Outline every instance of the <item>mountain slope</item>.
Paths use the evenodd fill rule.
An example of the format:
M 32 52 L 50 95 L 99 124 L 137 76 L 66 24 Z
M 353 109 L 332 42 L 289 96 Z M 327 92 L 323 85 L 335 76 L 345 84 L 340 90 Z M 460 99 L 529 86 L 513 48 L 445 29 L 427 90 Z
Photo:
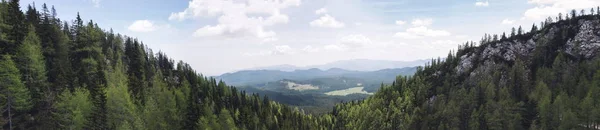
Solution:
M 22 13 L 18 0 L 2 1 L 0 3 L 0 56 L 0 112 L 0 129 L 16 130 L 35 129 L 50 129 L 125 130 L 129 129 L 150 130 L 175 130 L 180 129 L 193 130 L 222 129 L 226 130 L 249 129 L 327 129 L 332 120 L 326 120 L 306 114 L 297 108 L 274 102 L 256 94 L 248 94 L 213 78 L 205 77 L 198 73 L 188 64 L 182 61 L 176 62 L 163 53 L 156 53 L 134 38 L 101 29 L 97 23 L 84 21 L 79 13 L 74 21 L 62 21 L 56 17 L 56 11 L 51 12 L 44 3 L 41 10 L 29 5 L 26 12 Z
M 445 60 L 433 60 L 432 64 L 418 69 L 414 76 L 397 78 L 393 85 L 383 88 L 373 96 L 363 101 L 346 103 L 336 106 L 332 114 L 336 119 L 336 129 L 590 129 L 597 128 L 600 123 L 600 58 L 600 15 L 591 15 L 577 16 L 573 12 L 569 18 L 554 23 L 550 20 L 542 23 L 541 30 L 534 26 L 529 33 L 522 33 L 521 29 L 512 33 L 510 37 L 500 36 L 485 36 L 479 46 L 475 46 L 471 43 L 467 43 L 455 53 L 451 53 Z
M 233 73 L 227 73 L 222 75 L 215 78 L 223 81 L 231 85 L 238 86 L 263 83 L 276 81 L 284 79 L 297 80 L 305 80 L 317 78 L 334 77 L 341 77 L 358 78 L 376 81 L 379 82 L 391 82 L 398 75 L 408 75 L 413 74 L 417 67 L 406 67 L 408 68 L 391 69 L 387 69 L 375 71 L 366 72 L 360 71 L 355 71 L 347 70 L 336 68 L 325 70 L 316 69 L 316 68 L 305 70 L 297 70 L 290 72 L 275 70 L 249 70 L 241 71 Z
M 321 65 L 307 66 L 310 68 L 316 68 L 324 70 L 335 68 L 346 69 L 346 70 L 367 71 L 375 71 L 384 69 L 388 69 L 401 68 L 410 67 L 421 66 L 428 62 L 428 60 L 403 61 L 395 61 L 379 60 L 359 59 L 355 59 L 353 60 L 343 60 Z

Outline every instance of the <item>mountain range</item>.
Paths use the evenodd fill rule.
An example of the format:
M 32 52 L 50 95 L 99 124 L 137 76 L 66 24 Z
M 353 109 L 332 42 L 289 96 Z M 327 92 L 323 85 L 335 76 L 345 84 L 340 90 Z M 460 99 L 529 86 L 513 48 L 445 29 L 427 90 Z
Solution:
M 325 70 L 315 68 L 304 70 L 285 71 L 277 70 L 245 70 L 232 73 L 228 73 L 215 77 L 217 80 L 221 80 L 229 84 L 229 85 L 240 86 L 251 84 L 263 83 L 281 80 L 285 79 L 294 80 L 305 80 L 317 78 L 336 77 L 359 78 L 371 81 L 383 82 L 390 83 L 394 80 L 396 76 L 401 75 L 410 75 L 416 71 L 416 67 L 407 67 L 405 68 L 385 69 L 374 71 L 364 71 L 348 70 L 337 68 L 332 68 Z
M 354 59 L 350 60 L 342 60 L 324 64 L 317 65 L 301 66 L 290 65 L 288 64 L 270 66 L 251 68 L 245 70 L 275 70 L 286 71 L 303 70 L 310 69 L 314 68 L 323 70 L 327 70 L 335 68 L 358 71 L 375 71 L 385 69 L 403 68 L 408 67 L 421 66 L 430 61 L 431 60 L 425 60 L 403 61 L 380 60 L 362 59 Z

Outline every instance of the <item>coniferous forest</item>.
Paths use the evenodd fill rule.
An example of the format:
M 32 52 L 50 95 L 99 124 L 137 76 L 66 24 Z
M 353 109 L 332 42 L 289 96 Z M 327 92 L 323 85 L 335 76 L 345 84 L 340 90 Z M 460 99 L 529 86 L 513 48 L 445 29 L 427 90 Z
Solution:
M 175 62 L 162 52 L 154 52 L 137 39 L 103 29 L 91 20 L 85 22 L 80 14 L 73 20 L 58 19 L 54 7 L 43 4 L 40 9 L 30 4 L 23 12 L 18 0 L 0 2 L 0 110 L 1 114 L 0 123 L 3 129 L 100 129 L 134 129 L 138 130 L 155 129 L 242 130 L 267 129 L 271 130 L 356 129 L 538 129 L 598 129 L 600 125 L 600 29 L 600 8 L 572 12 L 535 24 L 527 31 L 520 27 L 502 35 L 485 35 L 478 43 L 468 42 L 451 52 L 444 59 L 438 58 L 419 68 L 413 76 L 399 76 L 392 85 L 385 85 L 374 95 L 364 100 L 337 104 L 329 113 L 321 115 L 304 114 L 303 110 L 274 102 L 257 94 L 247 94 L 212 78 L 204 76 L 182 61 Z

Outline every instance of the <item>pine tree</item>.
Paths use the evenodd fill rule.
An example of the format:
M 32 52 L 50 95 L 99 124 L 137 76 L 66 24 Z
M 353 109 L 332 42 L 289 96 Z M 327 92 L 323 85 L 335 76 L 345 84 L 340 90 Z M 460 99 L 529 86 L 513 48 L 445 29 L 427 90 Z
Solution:
M 53 50 L 50 56 L 46 56 L 49 63 L 47 63 L 47 67 L 49 71 L 48 76 L 49 81 L 52 85 L 55 93 L 61 92 L 66 89 L 74 90 L 73 85 L 70 79 L 73 79 L 72 72 L 71 61 L 69 55 L 70 51 L 69 50 L 69 42 L 70 40 L 68 34 L 64 33 L 61 29 L 59 25 L 52 25 L 50 28 L 50 37 L 52 37 L 52 44 L 53 42 L 52 48 L 48 48 L 48 50 Z
M 494 34 L 494 35 L 492 39 L 494 41 L 496 41 L 501 40 L 499 39 L 497 34 Z
M 75 81 L 77 86 L 87 88 L 90 93 L 90 100 L 93 105 L 93 113 L 87 117 L 89 120 L 86 125 L 86 129 L 108 129 L 107 119 L 106 98 L 105 88 L 106 84 L 106 75 L 104 69 L 106 66 L 104 62 L 104 57 L 101 52 L 100 44 L 103 37 L 101 33 L 104 33 L 91 21 L 85 26 L 83 26 L 80 16 L 75 23 L 74 28 L 74 44 L 72 54 L 73 58 L 73 66 L 79 66 L 73 69 L 77 76 Z
M 513 27 L 511 30 L 511 32 L 510 37 L 513 38 L 516 34 L 516 29 Z
M 221 109 L 221 110 L 219 114 L 218 119 L 219 125 L 223 128 L 221 129 L 232 130 L 236 130 L 238 129 L 235 124 L 230 112 L 226 109 Z
M 6 24 L 10 26 L 8 31 L 7 39 L 10 41 L 5 45 L 3 45 L 3 54 L 15 54 L 18 47 L 22 42 L 25 35 L 26 35 L 27 27 L 25 24 L 25 19 L 23 13 L 20 9 L 19 0 L 11 0 L 8 4 L 7 10 Z
M 71 130 L 80 129 L 84 129 L 84 127 L 88 122 L 87 118 L 92 112 L 92 104 L 90 100 L 90 93 L 87 89 L 81 88 L 77 88 L 72 91 L 64 91 L 59 95 L 55 105 L 56 110 L 53 114 L 53 118 L 56 120 L 58 128 L 56 129 L 73 129 Z
M 555 20 L 559 21 L 563 19 L 563 14 L 561 13 L 558 14 L 558 19 Z
M 20 80 L 19 71 L 9 55 L 4 55 L 0 61 L 0 79 L 2 82 L 0 85 L 0 110 L 2 110 L 4 118 L 8 123 L 4 125 L 3 129 L 25 129 L 26 126 L 24 126 L 29 119 L 26 113 L 30 110 L 32 106 L 31 99 L 29 92 L 25 86 Z
M 518 28 L 518 31 L 517 35 L 522 35 L 524 33 L 522 27 L 520 25 Z
M 147 79 L 145 69 L 146 71 L 146 60 L 144 51 L 142 47 L 137 40 L 133 40 L 130 38 L 128 38 L 125 43 L 125 54 L 127 58 L 128 64 L 129 65 L 127 70 L 129 75 L 129 89 L 134 97 L 136 104 L 142 104 L 144 99 L 145 99 L 144 92 L 147 85 L 146 81 Z
M 85 75 L 82 80 L 84 84 L 90 92 L 91 99 L 93 106 L 93 111 L 89 118 L 89 124 L 85 124 L 87 129 L 97 129 L 99 130 L 108 129 L 107 112 L 106 104 L 107 100 L 105 89 L 106 81 L 106 76 L 103 67 L 106 66 L 104 62 L 104 57 L 101 52 L 100 42 L 102 37 L 101 35 L 102 31 L 91 21 L 84 28 L 86 39 L 80 39 L 84 40 L 82 48 L 79 50 L 82 57 L 81 65 L 86 66 L 79 72 Z
M 149 129 L 145 128 L 142 122 L 142 118 L 138 112 L 137 113 L 137 108 L 132 100 L 131 96 L 127 90 L 127 80 L 126 75 L 124 72 L 124 67 L 121 61 L 117 61 L 117 67 L 113 68 L 113 72 L 108 74 L 108 80 L 107 97 L 107 114 L 109 128 L 114 129 Z M 155 125 L 155 122 L 146 122 L 150 125 Z M 154 128 L 158 129 L 160 127 L 149 127 L 150 128 Z M 154 106 L 157 107 L 165 107 L 163 106 Z
M 47 82 L 45 63 L 44 57 L 43 57 L 39 39 L 36 33 L 34 26 L 30 26 L 28 33 L 23 42 L 20 46 L 18 50 L 16 60 L 19 65 L 18 67 L 21 73 L 21 78 L 31 94 L 32 100 L 35 109 L 32 111 L 36 120 L 36 126 L 40 126 L 42 122 L 43 123 L 51 121 L 45 117 L 49 117 L 49 105 L 53 100 L 52 89 L 51 91 L 50 87 Z M 39 120 L 40 119 L 45 119 L 45 121 Z
M 538 31 L 538 27 L 534 24 L 533 23 L 532 28 L 530 32 L 531 33 L 536 33 Z
M 37 28 L 39 25 L 41 21 L 40 20 L 40 15 L 36 8 L 35 9 L 35 4 L 34 2 L 32 7 L 32 5 L 28 5 L 27 10 L 25 13 L 26 15 L 26 25 L 32 25 Z

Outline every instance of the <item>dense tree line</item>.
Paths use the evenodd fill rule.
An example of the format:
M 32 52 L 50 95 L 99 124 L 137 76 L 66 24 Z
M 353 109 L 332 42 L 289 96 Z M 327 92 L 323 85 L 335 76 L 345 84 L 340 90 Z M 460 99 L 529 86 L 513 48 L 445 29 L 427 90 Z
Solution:
M 19 0 L 0 1 L 0 111 L 2 115 L 0 121 L 1 129 L 203 129 L 314 129 L 325 128 L 317 124 L 329 124 L 325 120 L 305 114 L 297 109 L 273 102 L 256 94 L 247 94 L 212 78 L 206 77 L 196 72 L 187 64 L 181 61 L 177 63 L 162 52 L 155 53 L 139 40 L 102 29 L 92 21 L 84 21 L 79 15 L 72 21 L 64 21 L 58 18 L 54 8 L 43 4 L 40 11 L 35 5 L 29 5 L 24 13 L 20 9 Z
M 432 60 L 429 64 L 418 69 L 414 76 L 399 76 L 392 85 L 383 87 L 375 95 L 364 100 L 340 104 L 336 106 L 330 116 L 334 117 L 334 128 L 339 129 L 516 129 L 548 130 L 553 129 L 598 129 L 600 125 L 600 55 L 588 57 L 574 53 L 568 53 L 567 43 L 572 42 L 579 47 L 584 45 L 573 40 L 582 27 L 582 22 L 591 21 L 593 28 L 597 32 L 600 11 L 597 7 L 587 14 L 582 10 L 579 14 L 574 10 L 564 19 L 561 13 L 556 19 L 549 18 L 538 27 L 534 24 L 530 32 L 525 33 L 521 27 L 512 29 L 509 35 L 485 35 L 482 39 L 479 46 L 475 46 L 473 42 L 468 42 L 463 45 L 455 52 L 451 52 L 444 60 L 438 59 Z M 516 55 L 514 60 L 507 60 L 501 56 L 491 56 L 487 59 L 482 57 L 487 49 L 508 44 L 526 44 L 535 41 L 532 55 Z M 462 66 L 461 61 L 468 60 L 468 56 L 475 60 L 471 68 L 459 71 Z M 598 54 L 599 49 L 594 49 L 587 53 Z M 596 32 L 589 34 L 599 36 Z M 516 50 L 524 48 L 512 48 Z M 498 50 L 505 52 L 509 50 Z M 546 35 L 551 37 L 542 37 Z

